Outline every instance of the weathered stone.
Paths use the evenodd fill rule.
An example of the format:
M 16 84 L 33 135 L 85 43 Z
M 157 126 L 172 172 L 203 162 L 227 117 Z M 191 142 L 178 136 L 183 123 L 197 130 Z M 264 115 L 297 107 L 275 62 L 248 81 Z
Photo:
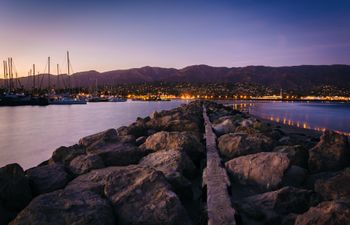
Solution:
M 85 148 L 82 146 L 78 145 L 74 145 L 69 147 L 62 146 L 55 150 L 52 155 L 51 159 L 50 159 L 48 164 L 50 164 L 61 163 L 65 165 L 69 165 L 70 161 L 75 158 L 75 157 L 80 155 L 85 154 Z M 46 164 L 41 164 L 44 165 Z
M 203 147 L 199 140 L 197 136 L 190 132 L 166 132 L 162 131 L 152 135 L 148 137 L 146 141 L 142 146 L 147 149 L 154 151 L 169 150 L 176 149 L 180 149 L 184 151 L 189 155 L 192 160 L 197 161 L 204 153 Z
M 177 149 L 172 149 L 174 150 L 160 151 L 150 154 L 145 157 L 140 161 L 140 165 L 150 166 L 157 170 L 162 172 L 166 177 L 170 176 L 174 173 L 179 173 L 185 176 L 190 178 L 195 176 L 196 171 L 196 167 L 190 159 L 185 152 Z
M 114 207 L 115 214 L 118 219 L 118 224 L 155 224 L 191 224 L 183 207 L 175 193 L 171 191 L 170 187 L 162 173 L 151 168 L 137 165 L 131 165 L 124 167 L 110 167 L 102 169 L 94 170 L 86 174 L 79 176 L 67 185 L 66 190 L 86 190 L 105 195 Z
M 290 160 L 292 165 L 294 165 L 299 166 L 304 168 L 308 168 L 308 151 L 301 146 L 299 145 L 295 145 L 297 146 L 278 146 L 273 150 L 276 152 L 287 153 L 288 157 Z
M 113 210 L 109 203 L 99 195 L 93 192 L 81 190 L 80 189 L 75 191 L 71 190 L 61 190 L 41 195 L 37 197 L 17 216 L 15 220 L 10 223 L 10 225 L 25 225 L 29 224 L 42 225 L 68 225 L 72 224 L 77 225 L 106 225 L 110 224 L 112 225 L 117 224 L 113 214 Z
M 136 141 L 135 141 L 137 146 L 141 145 L 142 144 L 146 141 L 147 137 L 146 136 L 142 136 L 138 138 L 137 137 Z
M 301 215 L 297 216 L 295 221 L 295 225 L 346 225 L 350 224 L 350 206 L 349 202 L 339 201 L 327 201 L 321 203 L 315 207 L 310 208 L 307 212 Z
M 236 127 L 235 122 L 228 118 L 218 123 L 213 124 L 213 129 L 216 134 L 216 135 L 220 136 L 224 134 L 231 133 L 233 133 L 235 131 Z
M 349 198 L 350 200 L 350 168 L 348 168 L 336 174 L 336 175 L 328 179 L 320 179 L 316 181 L 315 186 L 315 191 L 319 193 L 326 200 L 335 200 L 345 198 Z
M 297 166 L 291 165 L 285 172 L 283 179 L 283 185 L 286 185 L 295 187 L 299 187 L 303 186 L 305 181 L 307 180 L 307 170 L 301 167 Z
M 175 193 L 171 191 L 162 173 L 153 170 L 146 167 L 134 166 L 129 166 L 120 169 L 109 175 L 105 187 L 105 193 L 109 200 L 111 201 L 118 219 L 118 224 L 143 224 L 164 225 L 191 224 L 184 209 Z
M 290 166 L 290 162 L 286 153 L 266 152 L 259 153 L 235 158 L 225 163 L 226 168 L 232 177 L 238 182 L 242 184 L 252 184 L 257 186 L 264 190 L 273 190 L 279 187 L 279 186 L 282 181 L 284 174 Z
M 191 198 L 192 194 L 191 186 L 191 182 L 184 177 L 190 178 L 194 178 L 196 171 L 196 167 L 186 153 L 180 150 L 170 150 L 168 151 L 160 151 L 150 154 L 145 157 L 140 161 L 140 165 L 149 166 L 157 170 L 162 172 L 165 176 L 167 180 L 171 185 L 176 193 L 181 197 L 186 198 Z
M 303 213 L 308 210 L 312 206 L 318 204 L 320 198 L 314 192 L 307 190 L 290 187 L 285 187 L 278 190 L 264 193 L 245 198 L 239 205 L 242 211 L 249 217 L 253 218 L 262 222 L 263 221 L 267 224 L 271 224 L 273 220 L 273 222 L 279 224 L 282 222 L 282 218 L 286 215 L 292 213 L 296 213 L 298 214 Z
M 72 173 L 76 175 L 80 175 L 88 172 L 94 169 L 97 169 L 105 167 L 104 166 L 103 160 L 98 156 L 96 155 L 81 155 L 76 157 L 70 162 L 69 167 L 69 169 Z
M 119 136 L 123 136 L 132 135 L 136 138 L 143 136 L 147 133 L 147 129 L 145 121 L 138 121 L 128 126 L 124 126 L 117 129 L 117 132 Z
M 347 137 L 343 135 L 336 133 L 332 131 L 326 130 L 323 134 L 319 143 L 313 148 L 309 150 L 309 168 L 312 172 L 331 171 L 336 171 L 344 168 L 350 165 L 350 149 Z
M 231 134 L 226 134 L 222 136 L 218 139 L 218 145 L 220 152 L 220 154 L 226 158 L 231 159 L 235 157 L 256 153 L 264 151 L 270 151 L 272 147 L 272 140 L 269 138 L 261 134 L 255 134 L 253 135 L 237 133 L 229 133 Z
M 128 144 L 120 143 L 111 143 L 106 145 L 105 145 L 97 149 L 88 149 L 88 154 L 92 155 L 96 155 L 100 157 L 102 159 L 105 166 L 124 166 L 132 164 L 137 164 L 140 160 L 143 157 L 149 153 L 147 150 L 137 148 L 136 146 Z
M 108 142 L 112 142 L 117 140 L 117 131 L 114 129 L 109 129 L 107 130 L 96 134 L 90 135 L 79 140 L 79 144 L 80 144 L 87 147 L 99 141 Z
M 28 180 L 25 176 L 23 169 L 17 164 L 10 164 L 6 166 L 1 168 L 0 169 L 0 203 L 2 203 L 4 208 L 10 210 L 17 211 L 22 209 L 29 203 L 32 198 L 32 195 Z
M 32 168 L 26 171 L 26 174 L 29 179 L 33 192 L 36 195 L 51 192 L 65 187 L 69 180 L 69 177 L 65 170 L 64 166 L 61 164 L 51 164 L 46 166 L 36 167 Z

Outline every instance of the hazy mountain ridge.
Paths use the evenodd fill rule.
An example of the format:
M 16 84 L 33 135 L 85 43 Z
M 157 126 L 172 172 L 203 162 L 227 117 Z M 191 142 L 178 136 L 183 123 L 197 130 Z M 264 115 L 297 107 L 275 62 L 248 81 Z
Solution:
M 101 73 L 96 71 L 87 71 L 76 73 L 71 76 L 71 80 L 75 86 L 86 87 L 90 87 L 110 85 L 138 83 L 167 82 L 209 83 L 253 83 L 273 88 L 280 88 L 297 90 L 306 89 L 310 89 L 324 85 L 330 85 L 345 88 L 350 88 L 350 65 L 313 65 L 291 66 L 278 67 L 258 66 L 236 67 L 229 68 L 227 67 L 214 67 L 206 65 L 193 65 L 181 69 L 152 67 L 147 66 L 145 67 L 110 71 Z M 27 88 L 32 85 L 32 78 L 20 78 L 21 83 Z M 47 86 L 48 82 L 47 74 L 42 81 L 42 87 Z M 51 83 L 57 82 L 57 76 L 51 75 Z M 61 76 L 67 84 L 68 80 L 66 75 Z M 60 79 L 61 86 L 63 84 L 62 79 Z

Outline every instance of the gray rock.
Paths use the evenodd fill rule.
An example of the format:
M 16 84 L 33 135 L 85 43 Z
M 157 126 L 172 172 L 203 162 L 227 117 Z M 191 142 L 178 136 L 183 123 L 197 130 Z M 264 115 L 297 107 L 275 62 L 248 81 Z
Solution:
M 110 143 L 96 149 L 89 149 L 87 150 L 89 155 L 94 155 L 98 156 L 102 159 L 105 166 L 124 166 L 132 164 L 137 164 L 140 160 L 143 157 L 149 153 L 149 151 L 142 149 L 140 149 L 133 145 L 121 143 Z
M 118 224 L 143 224 L 164 225 L 191 224 L 189 219 L 177 196 L 169 187 L 162 173 L 153 170 L 146 167 L 134 166 L 129 166 L 120 169 L 109 175 L 105 187 L 105 193 L 108 198 L 111 201 L 118 219 Z
M 336 171 L 344 168 L 350 165 L 350 149 L 347 137 L 343 135 L 336 133 L 332 131 L 326 130 L 321 137 L 320 142 L 316 146 L 309 150 L 309 160 L 308 162 L 310 171 L 314 172 L 331 171 Z
M 253 134 L 233 133 L 229 133 L 231 134 L 226 134 L 222 136 L 218 139 L 218 147 L 221 155 L 228 159 L 231 159 L 235 157 L 266 151 L 272 151 L 272 144 L 273 144 L 271 139 L 262 134 Z
M 52 164 L 44 166 L 32 168 L 26 171 L 26 174 L 29 179 L 30 183 L 31 186 L 34 194 L 37 195 L 54 191 L 65 187 L 69 180 L 69 177 L 65 170 L 64 165 L 60 164 L 55 163 L 57 164 Z
M 295 225 L 350 225 L 350 206 L 349 202 L 339 201 L 327 201 L 323 202 L 316 206 L 311 208 L 305 213 L 301 215 L 298 215 L 295 221 Z
M 328 179 L 320 179 L 315 182 L 315 191 L 319 193 L 324 199 L 329 200 L 336 200 L 344 198 L 349 198 L 350 200 L 350 185 L 349 187 L 350 179 L 350 168 L 348 168 L 344 170 L 337 173 L 332 177 Z
M 162 224 L 191 224 L 185 211 L 177 195 L 172 191 L 163 174 L 151 168 L 138 165 L 132 165 L 123 167 L 110 167 L 102 169 L 94 170 L 86 174 L 79 176 L 67 185 L 66 190 L 88 190 L 105 196 L 112 203 L 116 217 L 118 218 L 118 224 L 155 224 L 153 225 Z
M 283 179 L 285 173 L 290 166 L 290 162 L 286 153 L 266 152 L 259 153 L 235 158 L 225 163 L 227 170 L 236 182 L 243 184 L 248 184 L 255 185 L 264 190 L 272 190 L 277 189 L 280 185 Z
M 204 154 L 204 150 L 203 146 L 200 142 L 199 138 L 195 134 L 191 132 L 168 132 L 162 131 L 152 135 L 148 137 L 145 143 L 141 146 L 147 149 L 154 151 L 170 150 L 175 149 L 180 149 L 184 151 L 189 155 L 192 160 L 197 161 Z
M 216 135 L 220 136 L 224 134 L 231 133 L 233 133 L 235 130 L 236 129 L 235 122 L 234 122 L 230 119 L 226 119 L 219 123 L 213 124 L 213 129 L 216 134 Z
M 273 150 L 276 152 L 287 153 L 288 157 L 290 160 L 292 165 L 294 165 L 299 166 L 304 168 L 308 168 L 308 151 L 301 146 L 299 145 L 295 145 L 297 146 L 278 146 Z
M 77 145 L 73 145 L 68 147 L 62 146 L 57 149 L 53 152 L 52 156 L 48 163 L 49 164 L 61 163 L 65 165 L 69 165 L 70 161 L 75 158 L 75 157 L 80 155 L 85 154 L 85 148 L 82 146 Z M 46 164 L 42 164 L 39 166 L 44 165 Z
M 80 175 L 88 172 L 94 169 L 97 169 L 105 167 L 104 166 L 103 160 L 98 156 L 96 155 L 81 155 L 76 157 L 70 162 L 69 167 L 69 169 L 72 173 L 76 175 Z
M 29 224 L 42 225 L 68 225 L 72 224 L 77 225 L 113 225 L 117 223 L 113 214 L 113 210 L 108 201 L 97 194 L 93 192 L 81 190 L 60 190 L 57 191 L 41 195 L 37 197 L 17 216 L 15 220 L 10 223 L 10 225 L 25 225 Z
M 11 211 L 18 211 L 22 209 L 29 203 L 32 198 L 32 195 L 28 180 L 22 168 L 17 164 L 9 164 L 4 167 L 0 168 L 0 204 L 2 203 L 3 207 Z
M 141 145 L 142 144 L 146 141 L 147 137 L 146 136 L 142 136 L 138 138 L 137 137 L 136 141 L 135 141 L 137 146 Z
M 87 147 L 97 142 L 112 142 L 117 140 L 117 131 L 114 129 L 109 129 L 107 130 L 96 134 L 90 135 L 79 140 L 79 144 L 84 146 Z
M 239 205 L 241 209 L 247 216 L 255 219 L 265 223 L 266 224 L 270 224 L 273 222 L 279 224 L 282 222 L 284 216 L 291 213 L 295 213 L 298 214 L 306 212 L 311 206 L 318 204 L 319 200 L 318 196 L 314 192 L 307 190 L 290 187 L 285 187 L 278 190 L 261 194 L 256 195 L 245 198 Z

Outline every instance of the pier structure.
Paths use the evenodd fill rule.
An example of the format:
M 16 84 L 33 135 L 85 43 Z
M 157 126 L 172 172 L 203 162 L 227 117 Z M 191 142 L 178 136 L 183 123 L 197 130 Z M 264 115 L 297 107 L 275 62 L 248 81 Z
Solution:
M 204 171 L 203 176 L 203 181 L 207 188 L 207 201 L 208 221 L 208 225 L 236 225 L 235 216 L 236 212 L 234 208 L 232 207 L 229 193 L 230 181 L 225 168 L 222 163 L 216 144 L 216 136 L 212 129 L 212 125 L 206 112 L 206 108 L 203 106 L 203 116 L 205 127 L 205 133 L 207 160 L 207 166 Z

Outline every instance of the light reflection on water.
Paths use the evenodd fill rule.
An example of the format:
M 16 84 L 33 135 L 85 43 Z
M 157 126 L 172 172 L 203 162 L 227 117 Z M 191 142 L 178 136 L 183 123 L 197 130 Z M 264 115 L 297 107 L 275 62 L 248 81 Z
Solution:
M 269 102 L 239 101 L 234 103 L 232 108 L 244 111 L 256 116 L 279 123 L 306 129 L 313 129 L 318 131 L 322 131 L 326 129 L 331 129 L 343 134 L 350 136 L 350 104 L 342 103 L 321 103 L 299 102 L 285 102 L 275 101 Z
M 52 105 L 44 107 L 32 106 L 8 107 L 0 107 L 0 167 L 10 163 L 18 163 L 25 169 L 36 165 L 49 158 L 54 150 L 60 146 L 65 145 L 71 145 L 77 143 L 80 138 L 89 135 L 111 128 L 117 128 L 124 125 L 127 125 L 135 121 L 137 117 L 144 117 L 149 115 L 154 111 L 158 111 L 166 109 L 171 109 L 189 101 L 176 100 L 167 102 L 136 102 L 130 101 L 126 102 L 96 103 L 90 103 L 86 105 Z

